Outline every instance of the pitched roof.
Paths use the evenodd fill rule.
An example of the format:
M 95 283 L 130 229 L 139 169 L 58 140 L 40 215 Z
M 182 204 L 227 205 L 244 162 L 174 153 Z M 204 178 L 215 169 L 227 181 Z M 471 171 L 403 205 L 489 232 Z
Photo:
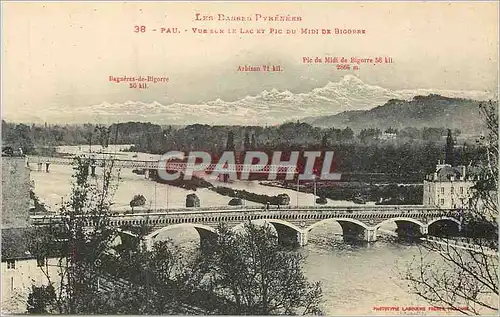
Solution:
M 447 181 L 451 180 L 451 177 L 453 177 L 457 179 L 461 176 L 462 176 L 460 170 L 457 168 L 452 167 L 448 166 L 444 166 L 437 171 L 437 177 L 439 181 Z
M 14 259 L 27 259 L 36 258 L 28 250 L 28 240 L 30 236 L 31 228 L 24 227 L 22 228 L 9 228 L 1 230 L 2 239 L 1 248 L 1 260 L 4 261 Z
M 464 177 L 468 179 L 476 178 L 481 175 L 481 167 L 477 166 L 457 166 L 453 167 L 449 165 L 445 165 L 443 166 L 439 166 L 436 172 L 438 181 L 450 181 L 452 176 L 458 181 L 460 177 Z M 428 176 L 432 178 L 431 174 Z

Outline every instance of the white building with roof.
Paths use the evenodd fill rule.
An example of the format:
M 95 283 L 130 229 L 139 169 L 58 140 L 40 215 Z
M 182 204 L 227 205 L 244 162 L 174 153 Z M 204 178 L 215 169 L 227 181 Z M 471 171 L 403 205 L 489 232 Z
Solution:
M 470 169 L 465 166 L 459 166 L 453 167 L 449 164 L 439 161 L 433 174 L 428 175 L 424 181 L 423 194 L 423 205 L 446 209 L 447 208 L 467 208 L 472 197 L 472 187 L 474 186 L 477 179 L 472 173 Z
M 2 229 L 2 254 L 1 259 L 2 293 L 2 314 L 22 314 L 27 312 L 28 302 L 28 298 L 33 286 L 37 286 L 48 285 L 49 280 L 46 276 L 50 276 L 56 286 L 59 285 L 58 280 L 60 268 L 57 258 L 38 258 L 29 251 L 29 240 L 32 232 L 31 228 L 9 228 L 7 229 Z

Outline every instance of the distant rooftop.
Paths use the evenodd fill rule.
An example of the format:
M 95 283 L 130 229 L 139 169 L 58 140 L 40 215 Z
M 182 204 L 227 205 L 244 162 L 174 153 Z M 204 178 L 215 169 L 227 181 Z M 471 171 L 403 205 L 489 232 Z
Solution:
M 28 245 L 30 234 L 33 229 L 26 227 L 22 228 L 10 228 L 1 230 L 2 239 L 1 250 L 1 255 L 2 261 L 11 260 L 30 259 L 35 257 L 29 252 L 29 245 Z
M 36 251 L 32 248 L 39 246 L 40 241 L 34 241 L 41 235 L 46 235 L 50 236 L 53 232 L 53 228 L 46 228 L 42 229 L 34 227 L 22 227 L 18 228 L 2 228 L 1 231 L 2 238 L 1 249 L 1 262 L 9 260 L 19 260 L 36 259 Z M 57 246 L 53 245 L 53 247 L 43 251 L 44 255 L 52 258 L 57 256 L 64 244 Z
M 466 166 L 462 165 L 458 166 L 453 166 L 439 162 L 436 167 L 435 173 L 427 176 L 427 180 L 433 180 L 443 182 L 443 181 L 473 180 L 478 178 L 481 174 L 480 168 L 473 166 Z

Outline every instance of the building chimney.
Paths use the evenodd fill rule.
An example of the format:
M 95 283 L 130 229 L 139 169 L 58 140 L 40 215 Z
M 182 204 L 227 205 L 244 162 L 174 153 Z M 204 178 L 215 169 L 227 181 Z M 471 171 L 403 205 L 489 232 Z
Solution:
M 466 166 L 462 165 L 460 167 L 460 172 L 462 177 L 465 179 L 466 170 Z

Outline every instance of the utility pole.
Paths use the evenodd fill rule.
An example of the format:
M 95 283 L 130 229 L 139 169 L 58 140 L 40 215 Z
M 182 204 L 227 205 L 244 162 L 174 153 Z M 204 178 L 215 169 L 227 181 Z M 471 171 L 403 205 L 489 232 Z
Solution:
M 167 213 L 169 209 L 169 186 L 167 183 Z
M 297 188 L 296 192 L 297 191 L 296 200 L 297 208 L 299 205 L 299 193 L 300 189 L 299 182 L 299 175 L 297 172 Z
M 118 120 L 118 123 L 114 126 L 116 127 L 115 130 L 114 146 L 115 150 L 114 151 L 116 156 L 117 152 L 117 144 L 118 130 L 118 126 L 120 122 Z
M 314 206 L 316 206 L 316 175 L 314 175 L 313 182 L 313 189 L 314 199 L 313 197 L 314 201 Z
M 157 206 L 156 201 L 156 180 L 154 180 L 154 184 L 155 182 L 154 187 L 154 209 L 155 213 L 157 211 L 156 206 Z

